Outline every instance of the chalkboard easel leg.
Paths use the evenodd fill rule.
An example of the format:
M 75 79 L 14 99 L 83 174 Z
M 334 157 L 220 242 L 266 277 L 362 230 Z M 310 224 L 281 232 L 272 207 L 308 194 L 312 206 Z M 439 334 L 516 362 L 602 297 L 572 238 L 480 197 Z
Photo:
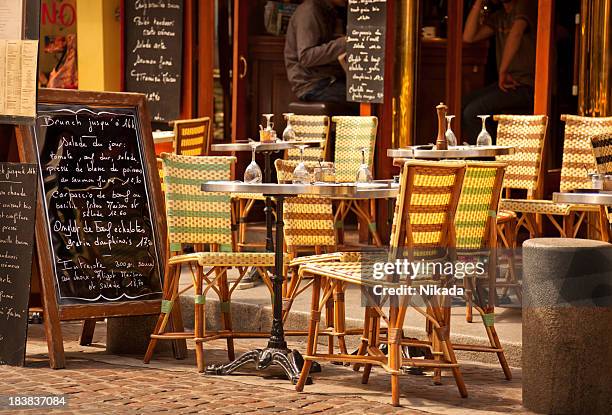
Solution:
M 92 344 L 94 334 L 96 325 L 97 319 L 87 319 L 84 320 L 81 334 L 79 342 L 80 346 L 88 346 Z

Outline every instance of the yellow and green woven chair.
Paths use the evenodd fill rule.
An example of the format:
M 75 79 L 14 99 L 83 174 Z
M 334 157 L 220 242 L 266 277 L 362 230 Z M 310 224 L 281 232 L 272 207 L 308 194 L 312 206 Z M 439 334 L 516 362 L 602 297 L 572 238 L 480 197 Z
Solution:
M 180 155 L 201 156 L 210 154 L 210 139 L 211 121 L 209 117 L 202 117 L 202 118 L 182 120 L 176 120 L 170 123 L 174 126 L 174 152 Z
M 336 181 L 340 183 L 354 183 L 358 169 L 362 163 L 362 149 L 366 148 L 366 161 L 371 172 L 374 173 L 373 167 L 374 151 L 376 142 L 378 119 L 372 116 L 336 116 L 331 118 L 335 126 L 336 134 L 335 138 L 334 165 L 336 172 Z M 339 233 L 339 241 L 343 239 L 344 220 L 350 211 L 354 212 L 361 223 L 367 226 L 374 242 L 378 247 L 382 246 L 382 242 L 377 230 L 375 219 L 376 215 L 375 208 L 375 201 L 370 201 L 369 208 L 364 201 L 347 199 L 340 201 L 336 208 L 335 219 L 335 225 Z
M 399 376 L 403 366 L 451 369 L 461 396 L 467 396 L 467 390 L 449 338 L 449 314 L 440 307 L 442 303 L 438 296 L 426 297 L 427 307 L 413 305 L 409 294 L 388 297 L 388 305 L 375 301 L 370 302 L 366 307 L 362 342 L 357 355 L 317 353 L 317 346 L 321 310 L 339 286 L 351 284 L 362 288 L 362 292 L 368 298 L 368 290 L 377 286 L 398 288 L 398 283 L 411 285 L 411 278 L 390 280 L 373 278 L 373 259 L 364 254 L 359 261 L 354 261 L 355 254 L 349 260 L 333 263 L 306 264 L 300 267 L 299 273 L 304 276 L 309 275 L 314 278 L 312 294 L 307 350 L 304 356 L 305 361 L 296 390 L 302 391 L 306 382 L 312 362 L 317 360 L 334 361 L 366 365 L 361 383 L 367 383 L 372 365 L 380 366 L 391 375 L 392 405 L 399 406 Z M 454 218 L 466 167 L 464 162 L 431 162 L 407 161 L 402 170 L 390 242 L 390 252 L 383 260 L 393 262 L 407 251 L 409 260 L 416 260 L 414 254 L 433 255 L 445 253 L 455 245 Z M 432 343 L 404 338 L 402 330 L 408 307 L 413 307 L 426 319 L 431 327 Z M 428 347 L 435 356 L 431 358 L 417 359 L 402 356 L 402 346 Z M 380 337 L 380 321 L 387 323 L 386 339 Z M 388 343 L 388 355 L 384 354 L 378 346 L 382 343 Z
M 313 146 L 304 149 L 304 161 L 311 161 L 327 160 L 327 145 L 329 136 L 330 126 L 329 117 L 324 115 L 295 115 L 289 115 L 289 117 L 292 127 L 296 135 L 296 144 L 304 140 L 321 140 L 320 146 Z M 284 160 L 300 160 L 300 152 L 298 148 L 286 150 Z
M 612 117 L 586 117 L 571 115 L 562 115 L 561 119 L 565 122 L 565 128 L 561 174 L 560 187 L 561 192 L 571 191 L 575 189 L 591 187 L 590 179 L 586 172 L 595 172 L 597 168 L 595 158 L 592 151 L 591 138 L 598 135 L 612 133 Z M 529 230 L 531 237 L 540 236 L 533 217 L 539 214 L 547 217 L 563 237 L 575 237 L 578 232 L 588 213 L 598 213 L 600 209 L 596 206 L 563 204 L 554 202 L 550 200 L 505 200 L 501 201 L 501 208 L 521 213 L 523 217 L 527 219 L 524 223 Z M 597 229 L 602 239 L 607 240 L 607 222 L 600 218 L 598 222 Z M 559 215 L 562 219 L 562 223 L 556 220 Z
M 231 179 L 231 167 L 235 162 L 235 157 L 209 156 L 186 156 L 163 153 L 161 157 L 164 169 L 165 195 L 169 252 L 163 287 L 162 307 L 144 359 L 145 364 L 150 361 L 158 340 L 190 339 L 195 341 L 197 367 L 201 373 L 204 369 L 203 342 L 221 338 L 227 338 L 228 356 L 231 361 L 235 358 L 233 340 L 236 334 L 232 329 L 230 300 L 233 292 L 248 267 L 257 267 L 263 275 L 267 275 L 267 270 L 274 267 L 274 253 L 250 253 L 234 252 L 235 243 L 232 230 L 231 199 L 228 194 L 202 192 L 201 185 L 206 181 Z M 166 331 L 172 309 L 179 306 L 179 296 L 193 287 L 195 292 L 195 333 L 175 333 Z M 205 309 L 206 295 L 211 289 L 219 296 L 222 331 L 207 331 L 205 323 Z M 182 267 L 187 267 L 191 272 L 193 286 L 178 290 Z M 239 276 L 233 284 L 228 282 L 227 273 L 230 268 L 238 268 Z M 185 244 L 193 245 L 195 253 L 183 254 L 182 249 Z M 271 290 L 269 278 L 263 279 Z
M 490 343 L 490 347 L 475 345 L 453 343 L 455 350 L 465 350 L 475 352 L 496 353 L 506 378 L 510 380 L 512 376 L 500 341 L 494 326 L 494 313 L 496 298 L 497 248 L 498 244 L 496 219 L 506 164 L 497 162 L 468 162 L 455 220 L 457 259 L 464 263 L 487 262 L 488 272 L 484 275 L 466 275 L 461 278 L 457 277 L 457 281 L 463 280 L 466 302 L 466 320 L 472 322 L 472 307 L 476 308 L 481 317 Z

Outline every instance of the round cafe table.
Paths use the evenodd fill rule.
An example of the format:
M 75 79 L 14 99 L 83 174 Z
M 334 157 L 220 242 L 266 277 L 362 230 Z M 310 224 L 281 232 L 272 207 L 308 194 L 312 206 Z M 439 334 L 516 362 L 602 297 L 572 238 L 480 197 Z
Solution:
M 256 153 L 261 153 L 264 157 L 263 183 L 268 183 L 272 182 L 271 155 L 280 151 L 284 151 L 293 148 L 299 145 L 320 146 L 322 142 L 321 140 L 302 140 L 294 142 L 280 140 L 273 142 L 265 143 L 257 142 Z M 211 147 L 211 151 L 220 152 L 252 152 L 251 142 L 247 141 L 237 141 L 232 143 L 214 144 Z M 266 251 L 273 252 L 272 228 L 273 226 L 272 205 L 270 197 L 266 197 L 264 212 L 266 219 Z M 257 273 L 257 269 L 252 269 L 249 274 L 249 279 L 254 279 Z
M 478 158 L 487 158 L 502 155 L 510 155 L 515 153 L 515 148 L 511 146 L 499 146 L 495 145 L 489 146 L 453 146 L 446 150 L 436 150 L 434 145 L 424 145 L 422 146 L 412 146 L 404 148 L 390 149 L 387 150 L 387 156 L 393 158 L 435 159 L 455 159 Z
M 262 349 L 255 349 L 247 352 L 235 360 L 225 365 L 212 365 L 206 368 L 206 373 L 214 375 L 228 375 L 249 362 L 255 362 L 256 369 L 263 370 L 272 365 L 278 365 L 283 369 L 289 379 L 295 384 L 299 377 L 304 360 L 298 350 L 289 350 L 285 338 L 282 317 L 282 300 L 284 228 L 283 208 L 284 198 L 300 195 L 313 195 L 331 198 L 371 199 L 376 198 L 395 198 L 399 190 L 399 185 L 391 182 L 381 182 L 365 185 L 327 183 L 323 184 L 275 184 L 271 183 L 249 184 L 238 181 L 212 181 L 202 184 L 202 192 L 248 193 L 260 193 L 276 200 L 276 216 L 275 267 L 272 279 L 273 293 L 272 297 L 273 305 L 273 319 L 271 331 L 267 346 Z

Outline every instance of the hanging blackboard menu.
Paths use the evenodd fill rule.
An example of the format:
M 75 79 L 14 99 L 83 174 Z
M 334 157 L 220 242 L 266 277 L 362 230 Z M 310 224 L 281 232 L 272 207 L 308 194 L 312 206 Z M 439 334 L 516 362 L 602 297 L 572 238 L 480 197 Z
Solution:
M 167 121 L 179 119 L 180 110 L 182 55 L 183 13 L 183 0 L 125 0 L 124 6 L 125 54 L 124 78 L 126 91 L 139 92 L 146 94 L 150 115 L 153 121 Z
M 150 194 L 146 158 L 144 154 L 137 110 L 133 108 L 99 108 L 52 104 L 39 104 L 36 136 L 44 188 L 45 201 L 57 293 L 57 302 L 61 304 L 149 300 L 161 298 L 160 240 L 156 229 Z
M 34 164 L 0 163 L 0 364 L 23 365 L 24 361 L 27 332 L 28 307 L 34 238 L 35 215 L 37 187 L 37 168 Z
M 384 64 L 386 20 L 386 0 L 349 0 L 348 7 L 347 52 L 347 100 L 355 102 L 376 103 L 382 103 L 384 96 Z

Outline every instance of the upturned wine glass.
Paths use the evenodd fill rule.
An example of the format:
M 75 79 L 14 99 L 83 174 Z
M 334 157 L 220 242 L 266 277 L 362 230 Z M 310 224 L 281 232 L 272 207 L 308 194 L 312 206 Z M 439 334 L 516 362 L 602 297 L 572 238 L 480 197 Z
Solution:
M 451 125 L 452 119 L 456 116 L 454 115 L 447 115 L 446 117 L 447 125 L 447 129 L 445 133 L 446 140 L 449 147 L 452 146 L 457 146 L 457 139 L 451 127 Z
M 368 165 L 366 162 L 366 151 L 369 149 L 365 147 L 361 149 L 362 157 L 362 162 L 357 172 L 356 177 L 356 183 L 370 183 L 373 181 L 373 177 Z
M 482 121 L 482 129 L 477 138 L 477 142 L 476 145 L 479 146 L 491 146 L 492 144 L 492 138 L 490 134 L 488 132 L 486 128 L 486 120 L 491 116 L 489 115 L 478 115 L 479 119 L 480 117 Z
M 300 151 L 300 161 L 293 171 L 293 177 L 292 182 L 295 184 L 310 184 L 310 174 L 304 162 L 304 150 L 309 146 L 305 145 L 299 145 L 298 147 Z
M 295 132 L 291 123 L 291 117 L 295 114 L 293 113 L 283 113 L 284 116 L 287 122 L 286 127 L 283 132 L 282 137 L 283 141 L 294 141 L 297 139 L 297 135 Z
M 256 162 L 256 150 L 259 143 L 255 141 L 249 141 L 252 149 L 252 161 L 247 167 L 244 174 L 244 182 L 253 184 L 262 183 L 262 179 L 263 177 L 261 169 Z

